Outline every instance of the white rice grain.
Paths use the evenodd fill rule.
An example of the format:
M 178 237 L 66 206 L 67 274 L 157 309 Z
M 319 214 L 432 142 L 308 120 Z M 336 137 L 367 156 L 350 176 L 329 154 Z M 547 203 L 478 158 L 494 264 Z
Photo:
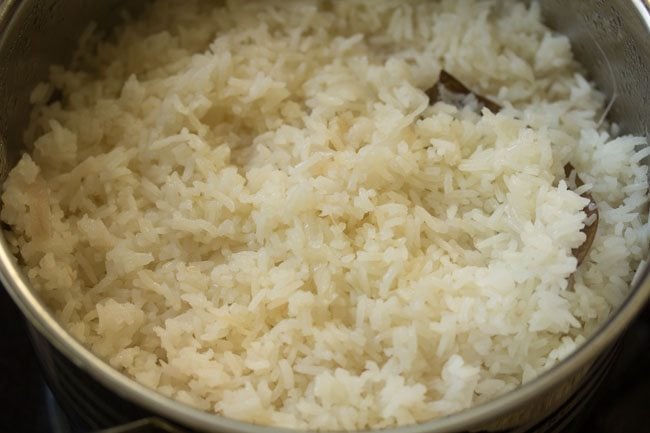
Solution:
M 605 98 L 584 77 L 566 38 L 543 26 L 538 4 L 473 0 L 229 2 L 158 0 L 143 19 L 126 23 L 113 39 L 77 56 L 82 72 L 54 67 L 48 83 L 39 85 L 30 96 L 35 106 L 27 135 L 34 151 L 23 157 L 4 183 L 2 218 L 35 289 L 73 335 L 116 368 L 159 393 L 204 410 L 254 423 L 314 430 L 354 430 L 417 423 L 480 404 L 528 382 L 575 350 L 626 296 L 633 276 L 648 250 L 646 139 L 613 135 L 614 125 L 600 124 Z M 500 113 L 477 112 L 475 98 L 466 98 L 466 107 L 430 102 L 424 91 L 435 83 L 442 68 L 505 107 Z M 592 250 L 578 270 L 571 250 L 584 243 L 585 199 L 578 194 L 589 191 L 598 205 L 600 220 Z M 572 163 L 586 185 L 574 192 L 575 178 L 562 179 L 566 163 Z M 63 94 L 61 103 L 46 105 L 54 92 Z

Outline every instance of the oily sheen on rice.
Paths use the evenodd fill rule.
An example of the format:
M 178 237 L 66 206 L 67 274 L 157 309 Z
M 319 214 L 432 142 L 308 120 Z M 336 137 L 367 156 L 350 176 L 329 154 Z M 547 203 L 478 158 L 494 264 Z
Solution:
M 626 295 L 633 273 L 647 249 L 647 168 L 639 163 L 649 152 L 642 137 L 616 136 L 601 122 L 605 102 L 573 59 L 567 38 L 550 32 L 541 22 L 539 7 L 508 1 L 268 1 L 226 2 L 166 0 L 155 3 L 142 20 L 129 22 L 95 51 L 82 50 L 73 69 L 52 68 L 50 80 L 33 90 L 34 111 L 26 139 L 34 149 L 23 157 L 4 184 L 2 219 L 12 227 L 6 234 L 36 290 L 71 333 L 117 369 L 163 394 L 205 410 L 254 423 L 323 430 L 376 428 L 420 422 L 490 400 L 537 376 L 574 350 Z M 424 91 L 435 83 L 442 68 L 505 107 L 499 114 L 440 103 L 431 106 Z M 589 190 L 599 205 L 600 223 L 592 251 L 578 270 L 571 250 L 584 242 L 582 192 Z M 571 161 L 586 184 L 574 192 L 564 182 L 563 166 Z M 48 103 L 55 90 L 63 95 L 60 101 Z

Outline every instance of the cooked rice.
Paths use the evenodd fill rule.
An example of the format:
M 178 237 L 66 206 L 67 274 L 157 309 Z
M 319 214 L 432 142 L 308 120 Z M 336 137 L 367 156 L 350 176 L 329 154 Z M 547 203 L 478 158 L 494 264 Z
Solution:
M 129 22 L 94 54 L 80 55 L 81 69 L 52 68 L 50 80 L 33 91 L 34 113 L 26 136 L 34 151 L 24 155 L 4 185 L 2 218 L 13 230 L 6 233 L 36 290 L 72 334 L 116 368 L 152 389 L 198 408 L 254 423 L 324 430 L 375 428 L 421 422 L 488 401 L 539 375 L 575 349 L 626 295 L 635 269 L 647 253 L 649 229 L 642 211 L 647 202 L 647 167 L 639 163 L 650 151 L 642 137 L 615 137 L 598 124 L 605 102 L 573 58 L 568 38 L 553 33 L 541 23 L 539 6 L 506 1 L 231 1 L 167 0 L 157 2 L 142 20 Z M 440 103 L 430 106 L 424 91 L 435 82 L 442 68 L 506 107 L 498 114 Z M 586 261 L 578 268 L 570 250 L 581 245 L 586 189 L 592 192 L 601 212 L 597 237 Z M 571 161 L 587 186 L 574 193 L 563 179 L 563 166 Z M 63 95 L 60 102 L 47 103 L 56 91 Z

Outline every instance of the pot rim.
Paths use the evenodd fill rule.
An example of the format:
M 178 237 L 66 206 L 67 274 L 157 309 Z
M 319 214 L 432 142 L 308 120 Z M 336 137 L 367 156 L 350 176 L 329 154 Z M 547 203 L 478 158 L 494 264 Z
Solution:
M 184 426 L 202 431 L 219 431 L 237 433 L 294 433 L 301 430 L 256 425 L 228 418 L 191 407 L 161 394 L 140 384 L 112 367 L 71 336 L 56 320 L 36 294 L 32 290 L 9 247 L 3 233 L 0 237 L 0 281 L 30 323 L 59 351 L 75 365 L 112 391 L 127 400 Z M 650 263 L 646 262 L 638 272 L 631 291 L 627 297 L 576 351 L 536 378 L 497 398 L 454 414 L 413 425 L 380 429 L 385 433 L 448 433 L 476 428 L 501 416 L 515 411 L 540 394 L 571 378 L 574 373 L 591 362 L 616 341 L 650 298 Z M 19 0 L 5 0 L 0 5 L 0 45 L 4 45 L 8 28 L 13 24 L 12 19 L 24 3 Z M 630 0 L 636 8 L 641 19 L 650 35 L 650 0 Z M 367 433 L 372 430 L 365 430 L 358 433 Z

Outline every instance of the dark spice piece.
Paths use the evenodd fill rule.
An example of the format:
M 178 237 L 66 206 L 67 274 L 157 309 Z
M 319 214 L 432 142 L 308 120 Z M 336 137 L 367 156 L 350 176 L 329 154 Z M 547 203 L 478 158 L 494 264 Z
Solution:
M 440 74 L 439 81 L 425 92 L 430 100 L 431 105 L 441 100 L 440 86 L 444 86 L 447 91 L 454 94 L 466 96 L 472 94 L 474 95 L 477 101 L 494 113 L 498 113 L 502 108 L 499 104 L 472 91 L 456 78 L 443 69 Z M 599 220 L 599 216 L 597 206 L 591 194 L 586 192 L 581 195 L 589 200 L 588 204 L 583 210 L 586 215 L 587 219 L 591 219 L 592 215 L 596 215 L 591 225 L 585 225 L 582 230 L 586 237 L 585 242 L 577 248 L 573 249 L 572 253 L 577 260 L 578 266 L 584 261 L 592 245 L 596 235 Z M 567 179 L 575 170 L 571 163 L 567 163 L 564 168 Z M 576 173 L 575 179 L 576 189 L 585 184 Z
M 590 200 L 583 210 L 588 218 L 586 219 L 591 219 L 592 215 L 596 215 L 592 223 L 592 224 L 583 226 L 582 232 L 586 235 L 586 238 L 582 245 L 572 250 L 572 254 L 576 257 L 579 266 L 585 259 L 592 245 L 596 235 L 599 219 L 599 215 L 597 205 L 589 192 L 585 192 L 581 196 Z M 568 179 L 575 169 L 570 162 L 564 166 L 565 175 Z M 583 186 L 584 182 L 579 177 L 576 172 L 575 181 L 576 188 Z
M 494 113 L 498 113 L 502 108 L 500 105 L 487 98 L 480 95 L 472 91 L 456 78 L 444 70 L 442 70 L 438 82 L 425 92 L 429 98 L 431 105 L 441 100 L 439 86 L 444 86 L 449 92 L 462 95 L 468 95 L 473 94 L 480 103 Z

